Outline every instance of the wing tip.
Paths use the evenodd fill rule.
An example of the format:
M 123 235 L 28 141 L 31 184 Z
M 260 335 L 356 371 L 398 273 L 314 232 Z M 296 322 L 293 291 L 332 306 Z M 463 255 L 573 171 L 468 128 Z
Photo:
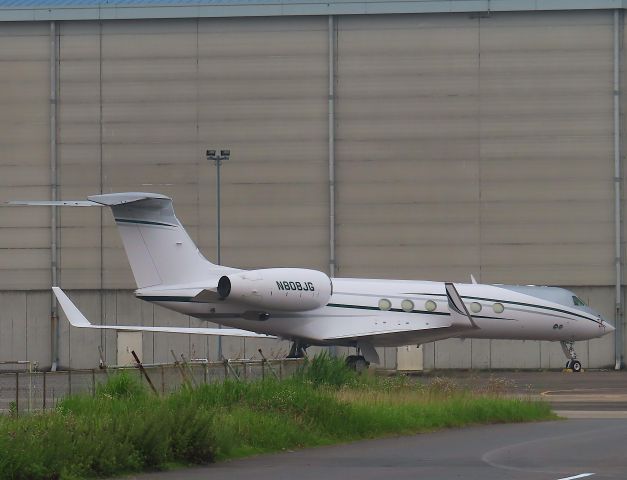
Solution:
M 69 298 L 61 288 L 53 285 L 52 290 L 57 299 L 58 302 L 71 325 L 77 327 L 94 327 L 91 323 L 80 311 Z

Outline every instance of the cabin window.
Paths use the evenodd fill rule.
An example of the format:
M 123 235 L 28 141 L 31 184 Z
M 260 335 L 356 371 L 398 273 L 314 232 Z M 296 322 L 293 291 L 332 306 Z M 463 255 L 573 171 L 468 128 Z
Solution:
M 482 307 L 478 302 L 472 302 L 470 305 L 470 310 L 474 313 L 478 313 L 481 311 Z
M 378 303 L 378 306 L 380 310 L 386 311 L 390 310 L 392 305 L 391 304 L 390 300 L 383 298 L 385 299 L 380 299 Z
M 573 296 L 572 298 L 575 306 L 586 306 L 585 302 L 584 302 L 576 296 Z
M 414 303 L 410 300 L 406 299 L 402 301 L 401 306 L 401 307 L 405 312 L 409 312 L 413 311 L 414 307 Z
M 496 303 L 493 305 L 493 309 L 495 313 L 503 313 L 504 309 L 504 308 L 503 304 L 499 303 Z
M 436 310 L 437 306 L 435 302 L 432 300 L 427 300 L 425 304 L 425 306 L 426 310 L 431 312 Z

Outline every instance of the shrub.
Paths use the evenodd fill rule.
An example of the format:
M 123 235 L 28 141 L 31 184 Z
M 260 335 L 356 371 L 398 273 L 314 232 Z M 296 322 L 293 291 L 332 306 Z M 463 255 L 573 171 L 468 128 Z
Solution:
M 346 365 L 344 358 L 340 357 L 332 357 L 327 352 L 323 352 L 311 359 L 305 359 L 304 363 L 295 373 L 293 377 L 296 381 L 307 382 L 317 386 L 323 385 L 336 387 L 347 386 L 356 386 L 363 382 L 360 375 Z
M 128 472 L 167 468 L 173 465 L 199 464 L 221 459 L 298 447 L 320 445 L 390 434 L 413 433 L 468 424 L 555 419 L 547 403 L 475 394 L 459 389 L 450 381 L 434 379 L 428 387 L 415 386 L 405 377 L 382 379 L 359 376 L 346 368 L 342 360 L 322 355 L 311 360 L 291 379 L 280 381 L 269 379 L 249 383 L 230 381 L 187 388 L 162 398 L 148 393 L 137 379 L 126 373 L 112 376 L 106 384 L 97 389 L 95 396 L 77 395 L 62 401 L 54 411 L 18 417 L 0 416 L 0 478 L 23 479 L 65 479 L 116 475 Z

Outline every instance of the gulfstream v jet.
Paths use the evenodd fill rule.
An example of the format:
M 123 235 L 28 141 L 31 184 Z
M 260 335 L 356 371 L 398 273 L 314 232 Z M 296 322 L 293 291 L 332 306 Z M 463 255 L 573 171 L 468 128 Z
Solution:
M 605 319 L 568 290 L 550 287 L 451 283 L 376 279 L 331 278 L 321 271 L 296 268 L 273 268 L 254 270 L 241 270 L 213 264 L 202 255 L 175 215 L 171 199 L 160 194 L 131 192 L 89 196 L 87 201 L 37 202 L 10 202 L 20 205 L 110 206 L 119 230 L 137 286 L 135 294 L 138 298 L 190 316 L 232 327 L 228 329 L 128 326 L 91 324 L 57 286 L 52 288 L 72 326 L 83 328 L 241 336 L 274 337 L 293 341 L 290 356 L 301 356 L 309 345 L 333 345 L 358 347 L 360 355 L 348 357 L 355 367 L 380 362 L 375 347 L 413 345 L 452 337 L 560 341 L 568 361 L 566 366 L 580 372 L 581 366 L 573 347 L 575 341 L 600 337 L 615 330 Z

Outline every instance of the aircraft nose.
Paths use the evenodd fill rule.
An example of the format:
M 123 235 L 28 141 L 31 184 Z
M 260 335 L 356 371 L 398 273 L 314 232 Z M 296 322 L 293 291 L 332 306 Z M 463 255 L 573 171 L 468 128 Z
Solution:
M 605 332 L 608 333 L 615 331 L 615 327 L 608 323 L 606 322 L 608 321 L 603 320 L 602 323 L 605 328 Z

